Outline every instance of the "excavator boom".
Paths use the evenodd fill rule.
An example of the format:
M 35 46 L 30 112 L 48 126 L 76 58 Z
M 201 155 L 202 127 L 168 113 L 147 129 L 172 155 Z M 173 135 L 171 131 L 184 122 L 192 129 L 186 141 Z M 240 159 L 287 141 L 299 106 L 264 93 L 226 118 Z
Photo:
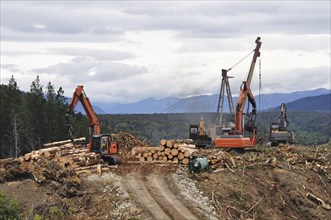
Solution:
M 80 101 L 89 119 L 89 126 L 91 129 L 91 135 L 100 135 L 101 133 L 101 127 L 99 123 L 99 121 L 93 109 L 92 105 L 89 100 L 89 99 L 86 95 L 82 85 L 78 85 L 73 94 L 72 100 L 71 101 L 67 109 L 66 116 L 67 117 L 69 117 L 73 112 L 75 108 L 79 101 Z
M 91 103 L 86 95 L 82 85 L 78 85 L 73 94 L 72 99 L 66 111 L 67 125 L 69 128 L 69 134 L 73 140 L 73 132 L 72 125 L 69 119 L 79 101 L 80 101 L 88 117 L 89 121 L 89 126 L 91 130 L 90 137 L 87 147 L 90 151 L 95 152 L 101 154 L 103 159 L 111 164 L 116 164 L 120 162 L 120 159 L 118 155 L 118 142 L 114 141 L 111 134 L 101 134 L 101 127 L 99 121 L 95 112 L 94 111 Z
M 256 103 L 253 95 L 250 88 L 251 83 L 257 58 L 260 57 L 260 50 L 261 46 L 260 37 L 255 40 L 256 46 L 254 50 L 254 54 L 246 80 L 243 82 L 240 88 L 240 92 L 236 106 L 235 123 L 235 129 L 227 134 L 215 139 L 215 147 L 232 148 L 242 148 L 251 147 L 255 146 L 256 136 L 256 130 L 254 125 L 255 121 L 256 113 Z M 252 106 L 252 110 L 250 119 L 248 123 L 247 123 L 244 128 L 243 123 L 243 117 L 245 105 L 247 99 Z M 243 137 L 245 130 L 252 132 L 252 138 L 247 138 Z

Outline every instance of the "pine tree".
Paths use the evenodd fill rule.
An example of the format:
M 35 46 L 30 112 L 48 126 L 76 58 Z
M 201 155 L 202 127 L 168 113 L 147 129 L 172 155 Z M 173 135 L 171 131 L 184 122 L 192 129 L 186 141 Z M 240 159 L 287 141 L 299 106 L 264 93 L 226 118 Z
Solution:
M 18 151 L 17 150 L 18 143 L 19 137 L 17 129 L 18 123 L 18 108 L 20 104 L 20 100 L 21 93 L 18 88 L 17 83 L 13 76 L 11 76 L 8 86 L 6 85 L 0 85 L 0 115 L 1 113 L 0 122 L 0 148 L 1 150 L 0 157 L 9 157 L 9 156 L 13 157 L 17 156 Z
M 10 78 L 8 88 L 9 86 L 9 102 L 8 104 L 10 109 L 10 113 L 9 117 L 12 123 L 11 136 L 12 141 L 12 145 L 11 147 L 12 151 L 11 156 L 13 156 L 17 157 L 19 152 L 18 151 L 19 134 L 18 129 L 19 113 L 18 109 L 21 101 L 21 93 L 17 85 L 17 83 L 12 74 L 12 77 Z
M 57 92 L 56 99 L 55 97 L 56 103 L 56 112 L 54 118 L 56 118 L 56 125 L 55 129 L 56 133 L 56 139 L 59 140 L 63 140 L 68 138 L 68 133 L 66 125 L 65 115 L 67 108 L 68 105 L 67 100 L 64 96 L 64 90 L 60 87 Z
M 27 95 L 26 100 L 26 105 L 28 113 L 27 118 L 28 123 L 31 127 L 31 139 L 30 143 L 32 149 L 39 149 L 45 141 L 46 133 L 45 107 L 46 100 L 45 99 L 43 92 L 43 87 L 40 83 L 40 80 L 38 75 L 37 77 L 32 83 L 30 87 L 30 91 Z
M 10 118 L 7 116 L 10 115 L 10 109 L 8 104 L 9 100 L 9 87 L 6 85 L 0 85 L 0 116 L 1 114 L 0 121 L 0 157 L 3 158 L 10 156 L 11 152 L 10 150 L 11 142 L 10 134 L 11 124 Z
M 45 111 L 46 109 L 46 125 L 47 133 L 46 131 L 47 138 L 47 142 L 55 141 L 56 139 L 56 118 L 54 117 L 57 113 L 56 102 L 56 94 L 54 90 L 54 86 L 53 86 L 50 81 L 47 86 L 47 91 L 46 96 L 47 100 L 46 105 Z

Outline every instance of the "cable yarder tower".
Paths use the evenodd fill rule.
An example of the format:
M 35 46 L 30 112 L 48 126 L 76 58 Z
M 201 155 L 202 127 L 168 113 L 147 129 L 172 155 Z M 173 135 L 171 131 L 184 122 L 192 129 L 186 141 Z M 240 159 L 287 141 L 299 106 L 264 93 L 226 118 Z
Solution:
M 217 113 L 220 114 L 219 124 L 223 123 L 222 122 L 223 113 L 224 109 L 224 95 L 226 90 L 228 103 L 230 114 L 234 114 L 234 106 L 233 102 L 232 95 L 229 82 L 229 78 L 235 78 L 227 75 L 228 71 L 229 70 L 222 69 L 222 81 L 220 89 L 219 98 L 218 102 Z

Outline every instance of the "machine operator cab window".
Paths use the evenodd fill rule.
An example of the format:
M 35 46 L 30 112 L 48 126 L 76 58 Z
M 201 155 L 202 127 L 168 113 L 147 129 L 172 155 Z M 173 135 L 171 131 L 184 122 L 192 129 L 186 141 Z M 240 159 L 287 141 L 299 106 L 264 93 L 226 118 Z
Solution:
M 272 131 L 273 130 L 279 130 L 279 126 L 278 123 L 271 123 L 270 127 Z
M 191 133 L 194 134 L 198 134 L 198 128 L 194 127 L 191 128 Z
M 102 138 L 101 136 L 101 153 L 103 154 L 107 154 L 107 143 L 108 137 L 107 136 L 103 136 Z
M 224 135 L 229 135 L 229 134 L 232 130 L 232 128 L 224 128 L 224 126 L 221 130 L 221 134 Z

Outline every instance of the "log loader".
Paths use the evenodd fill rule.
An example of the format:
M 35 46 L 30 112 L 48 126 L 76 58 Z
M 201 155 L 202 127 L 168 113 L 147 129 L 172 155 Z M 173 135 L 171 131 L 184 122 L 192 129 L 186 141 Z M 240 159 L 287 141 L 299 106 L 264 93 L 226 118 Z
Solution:
M 80 101 L 87 115 L 89 120 L 90 136 L 89 140 L 86 146 L 91 152 L 100 153 L 103 159 L 111 164 L 116 164 L 120 162 L 120 159 L 118 155 L 119 151 L 118 142 L 114 141 L 111 134 L 101 134 L 101 127 L 98 119 L 96 114 L 93 109 L 92 105 L 84 90 L 82 85 L 78 85 L 73 94 L 72 99 L 68 107 L 66 112 L 67 126 L 69 131 L 69 135 L 72 141 L 74 139 L 73 126 L 70 120 L 70 117 L 73 113 L 75 108 L 79 101 Z
M 271 146 L 277 146 L 280 144 L 286 144 L 286 143 L 290 144 L 294 144 L 297 142 L 294 140 L 294 136 L 293 132 L 289 131 L 287 127 L 288 127 L 289 123 L 286 115 L 287 109 L 285 103 L 282 103 L 280 107 L 280 112 L 279 121 L 277 122 L 272 122 L 270 125 L 269 137 L 269 141 Z
M 219 137 L 215 139 L 215 147 L 224 148 L 246 148 L 255 146 L 256 138 L 256 129 L 255 125 L 256 111 L 256 103 L 253 95 L 250 88 L 251 83 L 256 62 L 257 58 L 260 57 L 260 48 L 262 43 L 260 41 L 260 36 L 255 40 L 256 46 L 254 50 L 254 54 L 246 80 L 242 84 L 240 88 L 240 93 L 236 104 L 235 121 L 235 125 L 234 129 Z M 248 115 L 249 117 L 248 121 L 245 125 L 244 120 L 244 111 L 245 105 L 247 98 L 252 107 L 252 112 Z M 251 133 L 251 137 L 244 137 L 246 131 Z
M 204 148 L 212 145 L 212 138 L 208 136 L 205 130 L 205 126 L 203 118 L 201 118 L 199 124 L 200 125 L 192 125 L 191 123 L 189 130 L 189 138 L 192 139 L 195 145 L 200 148 Z

